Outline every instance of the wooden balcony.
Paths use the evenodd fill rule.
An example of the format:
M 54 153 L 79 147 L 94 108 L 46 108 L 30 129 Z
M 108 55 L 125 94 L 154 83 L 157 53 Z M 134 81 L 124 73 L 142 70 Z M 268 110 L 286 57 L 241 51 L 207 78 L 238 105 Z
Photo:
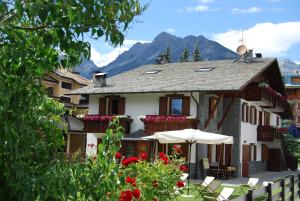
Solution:
M 184 116 L 178 116 L 178 118 L 171 116 L 165 115 L 167 116 L 153 115 L 148 115 L 151 116 L 151 119 L 142 119 L 142 120 L 144 124 L 144 130 L 146 135 L 151 135 L 155 133 L 155 132 L 164 131 L 177 130 L 181 130 L 190 128 L 197 129 L 198 127 L 198 122 L 200 122 L 196 119 L 189 119 Z
M 244 92 L 243 97 L 245 100 L 255 102 L 261 106 L 273 107 L 275 102 L 275 96 L 265 87 L 253 86 L 254 85 L 247 87 L 247 88 Z
M 105 133 L 107 128 L 109 127 L 110 120 L 111 121 L 114 117 L 115 116 L 103 115 L 88 115 L 83 119 L 84 125 L 84 130 L 85 132 L 94 133 Z M 120 124 L 124 129 L 125 130 L 125 134 L 129 134 L 130 132 L 130 125 L 132 121 L 132 119 L 128 118 L 120 118 L 119 120 Z
M 258 126 L 257 129 L 257 141 L 269 141 L 280 140 L 280 135 L 281 135 L 277 128 L 270 126 Z

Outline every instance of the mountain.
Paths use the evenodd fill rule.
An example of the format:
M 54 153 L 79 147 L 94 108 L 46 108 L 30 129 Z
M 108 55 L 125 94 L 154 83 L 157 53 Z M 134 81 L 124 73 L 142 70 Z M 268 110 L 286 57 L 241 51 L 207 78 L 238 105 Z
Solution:
M 98 71 L 98 72 L 101 71 L 99 67 L 94 64 L 94 62 L 88 59 L 85 60 L 80 64 L 75 67 L 74 67 L 72 71 L 75 72 L 79 73 L 82 76 L 89 79 L 92 79 L 94 73 Z
M 278 61 L 282 74 L 295 73 L 296 73 L 296 71 L 300 72 L 300 65 L 296 63 L 289 59 L 283 59 Z
M 109 76 L 113 76 L 118 74 L 138 67 L 146 64 L 150 64 L 155 63 L 157 57 L 169 46 L 171 50 L 172 62 L 178 62 L 184 48 L 187 48 L 191 56 L 197 42 L 199 45 L 201 58 L 204 60 L 214 60 L 233 59 L 237 57 L 237 54 L 214 41 L 209 40 L 202 36 L 189 36 L 182 38 L 169 34 L 165 32 L 161 32 L 151 43 L 137 43 L 134 45 L 127 51 L 118 56 L 117 59 L 110 63 L 106 66 L 100 69 L 103 72 L 107 72 Z

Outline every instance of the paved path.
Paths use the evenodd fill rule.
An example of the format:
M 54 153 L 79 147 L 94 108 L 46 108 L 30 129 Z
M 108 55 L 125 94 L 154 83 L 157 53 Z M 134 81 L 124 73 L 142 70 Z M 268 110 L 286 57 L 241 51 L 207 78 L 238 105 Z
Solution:
M 276 172 L 266 171 L 260 172 L 250 175 L 250 177 L 259 178 L 259 184 L 261 184 L 265 181 L 273 181 L 288 175 L 295 174 L 295 175 L 300 173 L 300 169 L 296 170 L 298 171 L 293 171 L 287 170 L 289 171 Z M 249 178 L 235 178 L 237 179 L 225 180 L 219 180 L 225 185 L 234 185 L 246 184 Z M 198 184 L 202 182 L 202 180 L 191 180 L 191 183 L 195 183 Z

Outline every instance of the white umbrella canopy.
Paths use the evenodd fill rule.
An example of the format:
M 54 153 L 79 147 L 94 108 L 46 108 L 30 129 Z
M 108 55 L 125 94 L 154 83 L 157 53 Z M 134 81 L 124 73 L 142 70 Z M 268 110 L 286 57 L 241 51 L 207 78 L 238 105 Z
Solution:
M 159 142 L 164 144 L 169 143 L 191 143 L 212 144 L 233 144 L 233 137 L 224 135 L 206 132 L 200 130 L 192 129 L 183 129 L 185 130 L 180 130 L 168 131 L 158 132 L 154 133 L 153 138 L 153 139 L 157 139 Z

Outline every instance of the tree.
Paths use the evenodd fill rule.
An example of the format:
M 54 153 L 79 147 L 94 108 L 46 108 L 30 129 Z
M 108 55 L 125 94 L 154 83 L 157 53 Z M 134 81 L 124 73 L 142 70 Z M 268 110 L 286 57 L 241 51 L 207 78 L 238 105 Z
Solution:
M 199 46 L 198 43 L 197 43 L 194 50 L 193 55 L 193 60 L 194 62 L 201 61 L 200 52 Z
M 168 46 L 165 51 L 164 56 L 167 63 L 171 63 L 171 50 L 169 46 Z
M 0 97 L 0 131 L 1 135 L 0 142 L 0 183 L 5 184 L 0 190 L 0 197 L 5 200 L 61 200 L 58 196 L 68 189 L 61 186 L 68 181 L 68 165 L 63 162 L 60 151 L 64 142 L 61 128 L 60 115 L 64 113 L 63 106 L 48 98 L 40 84 L 41 77 L 59 67 L 69 68 L 79 63 L 81 59 L 90 57 L 90 44 L 83 39 L 88 38 L 98 39 L 102 37 L 114 46 L 121 45 L 124 39 L 124 33 L 134 19 L 144 11 L 145 7 L 140 5 L 139 0 L 109 1 L 102 0 L 96 1 L 77 1 L 73 0 L 67 1 L 61 0 L 53 1 L 31 0 L 0 1 Z
M 180 58 L 180 62 L 189 62 L 189 53 L 187 48 L 184 48 L 183 52 Z

